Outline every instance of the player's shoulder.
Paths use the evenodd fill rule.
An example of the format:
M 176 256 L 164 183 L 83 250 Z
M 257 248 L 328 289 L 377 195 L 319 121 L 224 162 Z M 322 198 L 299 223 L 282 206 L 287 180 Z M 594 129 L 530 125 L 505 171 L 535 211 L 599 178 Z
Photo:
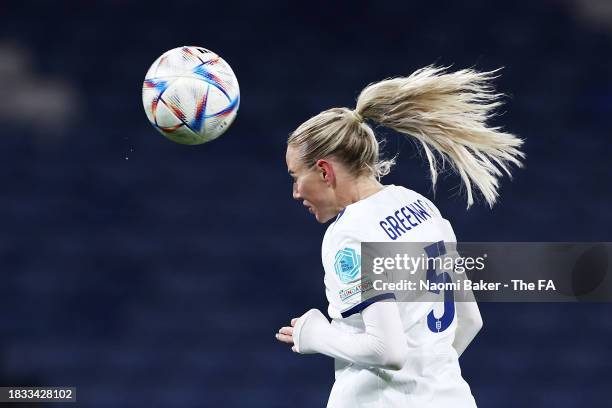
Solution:
M 433 203 L 433 202 L 420 193 L 402 186 L 393 185 L 389 185 L 378 192 L 366 198 L 348 206 L 337 216 L 333 230 L 353 229 L 357 226 L 363 225 L 364 221 L 373 218 L 378 218 L 381 214 L 385 214 L 392 210 L 412 203 L 435 216 L 442 216 L 439 210 Z
M 330 244 L 333 242 L 350 238 L 357 240 L 361 237 L 362 233 L 357 224 L 351 220 L 356 218 L 355 213 L 347 208 L 344 208 L 327 227 L 324 237 L 323 244 Z
M 331 236 L 341 234 L 363 234 L 365 231 L 364 227 L 370 219 L 376 218 L 399 206 L 402 206 L 413 202 L 421 205 L 426 209 L 430 210 L 437 215 L 441 215 L 436 206 L 428 199 L 420 193 L 402 186 L 393 185 L 389 185 L 374 194 L 364 199 L 349 205 L 340 212 L 332 223 L 327 228 L 326 235 Z
M 391 191 L 396 195 L 397 201 L 401 204 L 410 203 L 414 203 L 418 206 L 430 211 L 434 216 L 442 216 L 440 211 L 434 203 L 429 199 L 420 193 L 402 186 L 395 186 L 394 185 L 395 189 Z
M 340 212 L 328 227 L 324 236 L 323 245 L 333 245 L 341 241 L 351 240 L 360 241 L 376 241 L 379 233 L 379 222 L 386 219 L 394 214 L 398 214 L 411 212 L 417 215 L 426 214 L 427 218 L 442 218 L 441 213 L 431 200 L 415 191 L 402 186 L 389 185 L 378 192 L 366 198 L 348 206 Z

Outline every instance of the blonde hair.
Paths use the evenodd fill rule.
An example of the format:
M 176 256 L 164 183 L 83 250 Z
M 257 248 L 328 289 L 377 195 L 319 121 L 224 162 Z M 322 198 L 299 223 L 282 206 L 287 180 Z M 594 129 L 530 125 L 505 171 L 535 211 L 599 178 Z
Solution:
M 344 108 L 333 108 L 320 113 L 306 121 L 289 136 L 288 144 L 297 148 L 304 163 L 312 167 L 321 158 L 334 156 L 345 164 L 354 175 L 371 174 L 379 179 L 389 173 L 396 159 L 384 160 L 379 157 L 379 144 L 372 129 L 364 120 L 370 121 L 394 130 L 406 136 L 411 136 L 420 142 L 429 163 L 432 185 L 435 190 L 440 159 L 443 167 L 448 160 L 466 185 L 468 209 L 473 203 L 473 187 L 478 188 L 491 208 L 498 198 L 498 178 L 502 176 L 501 169 L 511 177 L 509 163 L 522 168 L 521 159 L 526 156 L 518 149 L 524 142 L 515 135 L 501 131 L 499 127 L 488 127 L 486 122 L 501 104 L 500 99 L 503 95 L 495 92 L 491 84 L 498 71 L 480 72 L 471 69 L 449 72 L 443 67 L 429 66 L 418 70 L 408 77 L 393 78 L 370 84 L 360 93 L 355 110 Z

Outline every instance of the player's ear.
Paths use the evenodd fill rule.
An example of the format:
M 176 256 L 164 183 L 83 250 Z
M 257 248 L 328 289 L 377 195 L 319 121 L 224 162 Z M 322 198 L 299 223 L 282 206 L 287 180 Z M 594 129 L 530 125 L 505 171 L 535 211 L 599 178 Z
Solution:
M 317 168 L 320 177 L 322 181 L 326 183 L 327 185 L 332 186 L 335 182 L 335 173 L 332 164 L 328 161 L 324 159 L 320 159 L 315 164 Z

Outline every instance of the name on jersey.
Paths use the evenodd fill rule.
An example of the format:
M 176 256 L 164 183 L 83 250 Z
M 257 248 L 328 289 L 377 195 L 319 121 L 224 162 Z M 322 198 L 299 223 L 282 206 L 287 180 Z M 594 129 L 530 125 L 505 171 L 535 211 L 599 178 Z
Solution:
M 379 225 L 392 240 L 395 240 L 412 229 L 419 226 L 423 222 L 433 217 L 431 215 L 428 211 L 429 207 L 420 199 L 398 209 L 392 214 L 379 221 Z

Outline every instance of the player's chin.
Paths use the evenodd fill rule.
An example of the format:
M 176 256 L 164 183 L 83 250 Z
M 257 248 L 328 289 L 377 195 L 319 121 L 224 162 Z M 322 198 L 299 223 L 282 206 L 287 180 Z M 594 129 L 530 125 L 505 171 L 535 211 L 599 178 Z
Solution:
M 317 221 L 317 222 L 321 223 L 320 219 L 319 214 L 315 208 L 311 206 L 308 207 L 308 212 L 314 216 Z
M 325 215 L 313 208 L 312 207 L 311 212 L 317 221 L 318 222 L 322 224 L 325 223 L 330 220 L 334 216 Z

